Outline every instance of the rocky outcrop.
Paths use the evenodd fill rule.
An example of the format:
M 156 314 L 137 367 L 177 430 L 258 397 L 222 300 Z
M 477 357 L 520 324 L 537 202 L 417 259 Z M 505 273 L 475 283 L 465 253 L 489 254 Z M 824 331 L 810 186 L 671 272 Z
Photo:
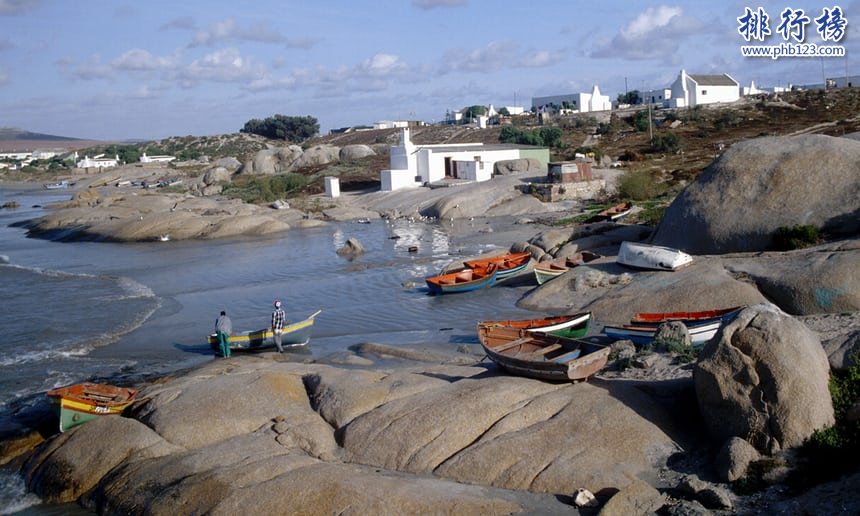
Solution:
M 694 370 L 694 378 L 700 409 L 710 434 L 721 443 L 735 436 L 744 439 L 766 454 L 798 446 L 815 431 L 834 424 L 834 412 L 828 388 L 829 368 L 826 356 L 816 335 L 798 321 L 770 305 L 758 305 L 744 309 L 731 323 L 722 327 L 716 337 L 704 346 Z
M 542 176 L 546 176 L 546 168 L 540 161 L 530 158 L 520 158 L 522 159 L 505 160 L 496 162 L 494 166 L 494 174 L 501 175 L 507 175 L 522 172 L 538 174 Z
M 207 170 L 202 179 L 204 185 L 208 186 L 223 182 L 229 182 L 232 177 L 232 173 L 227 168 L 220 166 Z
M 715 467 L 718 477 L 725 482 L 733 482 L 746 476 L 747 470 L 750 464 L 760 459 L 761 455 L 752 445 L 745 440 L 738 437 L 732 437 L 723 446 L 718 453 L 716 458 Z
M 758 138 L 735 144 L 710 166 L 676 198 L 666 211 L 653 239 L 656 244 L 679 248 L 694 254 L 722 253 L 766 250 L 771 246 L 773 233 L 780 227 L 809 224 L 829 232 L 852 235 L 860 232 L 860 219 L 857 202 L 860 197 L 860 143 L 849 139 L 818 135 Z
M 349 259 L 353 259 L 359 256 L 365 252 L 363 245 L 355 238 L 349 238 L 342 247 L 335 252 L 340 256 L 345 257 Z
M 332 145 L 320 145 L 305 150 L 295 161 L 289 169 L 294 170 L 300 168 L 317 165 L 322 165 L 338 161 L 340 154 L 340 148 Z
M 347 145 L 341 148 L 339 152 L 339 160 L 344 161 L 357 160 L 369 156 L 377 155 L 376 153 L 369 145 L 359 145 Z

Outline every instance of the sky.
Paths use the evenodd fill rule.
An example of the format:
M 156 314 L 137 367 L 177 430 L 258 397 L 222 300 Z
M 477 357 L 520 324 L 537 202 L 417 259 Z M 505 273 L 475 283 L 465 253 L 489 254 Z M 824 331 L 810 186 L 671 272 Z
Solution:
M 860 0 L 837 3 L 761 0 L 757 2 L 612 0 L 581 2 L 565 0 L 329 0 L 299 1 L 145 0 L 0 0 L 0 127 L 15 127 L 35 132 L 97 140 L 155 139 L 189 135 L 200 136 L 238 132 L 249 119 L 277 115 L 317 117 L 323 134 L 332 129 L 387 120 L 443 121 L 447 111 L 477 105 L 531 107 L 531 97 L 589 92 L 595 84 L 613 99 L 626 91 L 668 87 L 683 69 L 692 74 L 728 73 L 743 85 L 773 86 L 822 83 L 824 78 L 860 74 Z M 798 57 L 777 59 L 742 57 L 741 44 L 779 44 L 785 40 L 776 29 L 784 9 L 801 10 L 812 20 L 839 5 L 847 25 L 840 41 L 824 41 L 812 22 L 805 27 L 803 43 L 844 45 L 846 57 Z M 747 8 L 757 14 L 760 7 L 770 18 L 771 35 L 762 41 L 745 41 L 738 28 Z

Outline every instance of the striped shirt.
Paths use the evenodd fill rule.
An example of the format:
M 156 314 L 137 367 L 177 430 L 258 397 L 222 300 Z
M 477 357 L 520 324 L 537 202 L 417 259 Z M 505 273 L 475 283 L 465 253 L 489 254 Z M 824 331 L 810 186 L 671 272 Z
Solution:
M 273 330 L 283 330 L 285 323 L 285 312 L 280 308 L 273 311 L 272 316 L 272 326 Z

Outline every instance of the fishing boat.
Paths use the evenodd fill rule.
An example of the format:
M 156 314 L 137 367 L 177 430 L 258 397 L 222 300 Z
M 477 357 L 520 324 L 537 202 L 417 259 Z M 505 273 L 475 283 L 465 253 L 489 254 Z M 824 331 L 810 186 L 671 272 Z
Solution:
M 504 326 L 488 325 L 478 323 L 478 334 L 482 347 L 492 361 L 512 374 L 545 380 L 564 381 L 584 381 L 605 367 L 610 353 L 610 347 L 583 340 L 573 339 Z
M 425 281 L 431 293 L 438 294 L 459 293 L 477 290 L 485 287 L 489 287 L 496 283 L 498 269 L 497 265 L 491 263 L 486 267 L 465 268 L 436 276 L 425 278 Z
M 517 275 L 527 268 L 531 259 L 531 254 L 528 252 L 510 253 L 489 257 L 465 261 L 464 263 L 467 268 L 480 268 L 488 266 L 490 264 L 494 264 L 498 267 L 498 271 L 496 281 L 500 281 Z
M 549 261 L 536 264 L 534 268 L 535 277 L 539 285 L 562 274 L 571 268 L 597 259 L 603 256 L 589 251 L 583 251 L 567 258 L 563 261 Z
M 670 321 L 680 321 L 686 323 L 693 323 L 715 319 L 719 319 L 725 322 L 733 318 L 743 307 L 737 306 L 729 308 L 687 312 L 683 311 L 674 312 L 652 313 L 636 313 L 630 320 L 630 324 L 647 325 L 658 325 Z
M 616 340 L 631 340 L 634 344 L 642 346 L 650 344 L 653 340 L 659 326 L 658 324 L 627 324 L 620 326 L 607 325 L 601 330 L 605 335 Z M 684 323 L 687 328 L 693 346 L 698 346 L 703 345 L 713 338 L 723 323 L 723 319 L 718 318 L 694 322 L 690 322 Z
M 110 385 L 85 382 L 49 390 L 47 394 L 59 418 L 59 431 L 63 432 L 75 426 L 102 416 L 120 414 L 127 406 L 133 402 L 138 392 L 136 389 L 120 387 Z
M 274 334 L 270 328 L 265 328 L 259 330 L 238 332 L 228 337 L 228 342 L 231 350 L 254 350 L 275 347 Z M 281 335 L 282 346 L 287 347 L 303 346 L 308 344 L 315 317 L 323 310 L 318 310 L 307 318 L 298 322 L 290 323 L 285 326 Z M 211 333 L 208 338 L 209 346 L 216 352 L 220 351 L 217 333 Z
M 58 189 L 63 189 L 67 188 L 71 185 L 70 184 L 68 180 L 63 180 L 58 182 L 52 183 L 44 184 L 44 188 L 51 190 Z
M 538 333 L 545 333 L 568 338 L 580 338 L 586 336 L 591 318 L 591 311 L 573 314 L 547 317 L 545 318 L 518 320 L 495 320 L 481 321 L 479 324 L 487 326 L 498 326 L 519 329 L 523 329 L 529 332 Z
M 613 221 L 618 220 L 626 216 L 632 211 L 633 205 L 631 202 L 623 202 L 599 212 L 586 220 L 585 223 L 592 223 L 606 221 Z
M 616 261 L 620 264 L 635 268 L 642 269 L 672 271 L 691 264 L 693 260 L 692 256 L 677 249 L 666 247 L 626 241 L 621 244 Z

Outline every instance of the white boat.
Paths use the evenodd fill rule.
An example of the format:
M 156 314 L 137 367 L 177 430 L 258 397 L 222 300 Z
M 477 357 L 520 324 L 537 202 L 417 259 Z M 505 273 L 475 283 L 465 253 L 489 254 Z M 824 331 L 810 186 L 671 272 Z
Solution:
M 634 242 L 625 241 L 621 244 L 616 261 L 620 264 L 636 268 L 644 269 L 673 271 L 690 264 L 693 260 L 692 256 L 677 249 Z
M 628 324 L 623 326 L 605 325 L 602 331 L 602 333 L 616 340 L 630 340 L 639 345 L 646 345 L 652 342 L 656 333 L 658 328 L 652 325 L 642 325 Z M 712 339 L 720 328 L 723 322 L 721 318 L 717 318 L 699 322 L 683 322 L 687 328 L 693 346 L 699 346 L 703 345 Z
M 62 180 L 62 181 L 54 183 L 44 184 L 45 188 L 50 190 L 57 189 L 63 189 L 67 188 L 71 185 L 70 184 L 68 180 Z

